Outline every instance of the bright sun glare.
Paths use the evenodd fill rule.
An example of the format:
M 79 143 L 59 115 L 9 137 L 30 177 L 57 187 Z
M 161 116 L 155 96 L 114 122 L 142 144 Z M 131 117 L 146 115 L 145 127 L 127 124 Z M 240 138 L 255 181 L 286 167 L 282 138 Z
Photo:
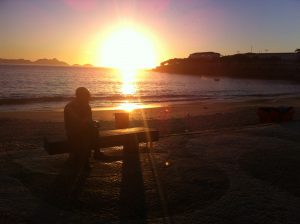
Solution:
M 101 64 L 106 67 L 111 67 L 116 68 L 127 73 L 138 69 L 151 68 L 155 66 L 157 61 L 157 58 L 154 45 L 150 38 L 140 31 L 131 27 L 123 27 L 111 33 L 107 37 L 104 41 L 101 48 Z
M 157 64 L 158 58 L 155 49 L 154 41 L 151 39 L 151 35 L 147 35 L 147 33 L 136 27 L 132 26 L 122 26 L 110 32 L 102 42 L 100 52 L 100 58 L 101 66 L 114 68 L 118 70 L 122 84 L 120 91 L 123 95 L 133 95 L 137 93 L 137 84 L 136 86 L 138 70 L 141 69 L 153 68 Z M 127 101 L 120 104 L 118 108 L 129 112 L 138 108 L 142 108 L 142 103 L 141 105 Z

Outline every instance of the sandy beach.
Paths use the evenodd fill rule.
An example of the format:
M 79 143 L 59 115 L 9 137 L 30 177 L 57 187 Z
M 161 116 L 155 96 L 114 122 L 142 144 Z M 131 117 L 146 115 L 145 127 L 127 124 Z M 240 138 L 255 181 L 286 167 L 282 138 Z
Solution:
M 102 1 L 98 0 L 42 0 L 0 0 L 0 224 L 202 224 L 300 224 L 300 12 L 300 0 L 274 1 L 234 1 L 125 0 Z
M 108 159 L 103 161 L 91 161 L 93 168 L 90 172 L 75 178 L 66 170 L 68 155 L 49 156 L 43 149 L 42 141 L 44 136 L 62 135 L 64 131 L 62 111 L 18 112 L 0 112 L 0 158 L 1 162 L 0 207 L 0 223 L 83 223 L 124 223 L 296 223 L 300 223 L 300 191 L 300 153 L 300 125 L 299 120 L 300 102 L 299 98 L 278 98 L 276 99 L 260 99 L 245 101 L 217 101 L 172 105 L 143 110 L 137 110 L 131 113 L 131 126 L 147 126 L 157 128 L 160 132 L 161 138 L 151 150 L 142 144 L 136 158 L 126 158 L 122 153 L 122 148 L 118 147 L 103 149 Z M 280 124 L 259 124 L 256 112 L 259 106 L 293 106 L 296 111 L 294 121 Z M 102 131 L 114 128 L 114 111 L 93 111 L 93 117 L 100 121 Z M 134 189 L 135 197 L 127 198 L 130 190 Z M 71 197 L 67 193 L 70 188 L 75 189 Z

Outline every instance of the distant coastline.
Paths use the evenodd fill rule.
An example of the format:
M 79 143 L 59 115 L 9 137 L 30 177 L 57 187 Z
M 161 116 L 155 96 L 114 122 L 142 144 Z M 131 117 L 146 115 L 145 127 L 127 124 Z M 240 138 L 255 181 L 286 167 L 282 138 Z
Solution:
M 159 66 L 154 69 L 154 71 L 166 73 L 189 74 L 203 76 L 209 76 L 221 78 L 222 77 L 243 78 L 252 79 L 250 78 L 259 79 L 284 80 L 300 81 L 300 53 L 298 48 L 294 53 L 251 53 L 222 56 L 218 53 L 212 52 L 203 52 L 191 54 L 188 58 L 175 58 L 162 62 Z
M 69 65 L 67 62 L 61 61 L 55 58 L 51 59 L 46 59 L 46 58 L 33 61 L 25 59 L 8 59 L 0 58 L 0 65 L 24 65 L 43 66 L 53 66 L 68 67 L 72 66 L 73 67 L 93 67 L 93 65 L 91 64 L 78 65 L 80 64 Z

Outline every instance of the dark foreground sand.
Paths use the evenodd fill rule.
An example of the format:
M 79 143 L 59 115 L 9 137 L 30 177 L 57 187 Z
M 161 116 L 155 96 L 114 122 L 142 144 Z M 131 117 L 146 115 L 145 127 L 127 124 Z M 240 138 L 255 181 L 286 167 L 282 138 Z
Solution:
M 42 138 L 46 135 L 55 135 L 63 133 L 62 114 L 57 112 L 0 113 L 0 223 L 216 223 L 300 223 L 300 121 L 281 124 L 259 125 L 256 114 L 257 106 L 268 105 L 291 105 L 296 107 L 296 119 L 299 119 L 299 99 L 282 99 L 280 100 L 260 100 L 245 102 L 202 103 L 151 109 L 145 112 L 137 111 L 132 115 L 132 126 L 139 126 L 145 123 L 139 119 L 146 115 L 148 126 L 158 128 L 162 136 L 161 140 L 154 144 L 154 148 L 150 150 L 142 145 L 139 153 L 123 156 L 121 147 L 105 149 L 107 158 L 101 162 L 92 160 L 93 168 L 90 173 L 86 172 L 79 173 L 70 168 L 67 155 L 48 156 L 42 147 Z M 113 111 L 96 112 L 94 118 L 102 120 L 102 129 L 114 128 Z

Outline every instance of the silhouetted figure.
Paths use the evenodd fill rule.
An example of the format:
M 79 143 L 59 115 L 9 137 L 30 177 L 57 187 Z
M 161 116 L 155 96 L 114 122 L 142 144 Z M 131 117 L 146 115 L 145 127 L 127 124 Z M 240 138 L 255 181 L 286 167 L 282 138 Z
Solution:
M 89 104 L 90 96 L 89 90 L 84 87 L 80 87 L 76 89 L 76 98 L 72 101 L 67 104 L 64 109 L 64 117 L 66 134 L 71 148 L 70 158 L 72 162 L 74 162 L 78 169 L 84 167 L 86 168 L 90 168 L 89 163 L 89 158 L 91 153 L 91 149 L 95 149 L 95 157 L 100 157 L 101 154 L 99 150 L 97 138 L 97 129 L 93 126 L 92 113 L 91 108 Z

